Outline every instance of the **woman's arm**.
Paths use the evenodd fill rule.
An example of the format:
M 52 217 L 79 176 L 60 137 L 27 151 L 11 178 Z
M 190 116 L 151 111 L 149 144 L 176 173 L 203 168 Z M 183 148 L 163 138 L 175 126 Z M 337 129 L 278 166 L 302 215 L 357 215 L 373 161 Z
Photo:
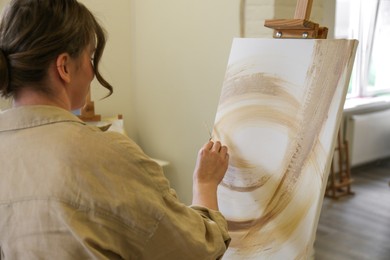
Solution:
M 219 141 L 214 142 L 210 141 L 200 149 L 193 177 L 193 200 L 191 204 L 205 207 L 214 210 L 218 210 L 217 193 L 217 187 L 222 180 L 227 170 L 229 160 L 229 156 L 227 147 L 222 145 Z

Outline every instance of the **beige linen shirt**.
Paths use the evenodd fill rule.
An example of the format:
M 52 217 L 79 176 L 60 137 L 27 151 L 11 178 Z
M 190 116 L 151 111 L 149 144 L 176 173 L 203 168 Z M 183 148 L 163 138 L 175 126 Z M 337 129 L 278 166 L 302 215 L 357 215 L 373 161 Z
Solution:
M 113 132 L 103 132 L 98 128 L 86 125 L 70 112 L 59 108 L 47 106 L 26 106 L 0 112 L 0 146 L 0 259 L 180 259 L 193 259 L 200 260 L 221 258 L 230 240 L 225 219 L 219 212 L 196 206 L 189 207 L 179 202 L 164 175 L 160 166 L 144 154 L 136 144 L 123 135 Z

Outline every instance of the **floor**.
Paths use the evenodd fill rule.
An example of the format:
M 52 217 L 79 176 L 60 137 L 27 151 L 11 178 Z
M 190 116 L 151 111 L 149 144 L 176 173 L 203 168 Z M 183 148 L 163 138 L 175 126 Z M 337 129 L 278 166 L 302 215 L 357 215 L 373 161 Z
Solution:
M 325 197 L 318 226 L 315 244 L 315 260 L 363 260 L 367 259 L 372 260 L 390 260 L 390 159 L 352 169 L 352 177 L 354 181 L 352 184 L 352 191 L 356 194 L 343 197 L 336 200 Z

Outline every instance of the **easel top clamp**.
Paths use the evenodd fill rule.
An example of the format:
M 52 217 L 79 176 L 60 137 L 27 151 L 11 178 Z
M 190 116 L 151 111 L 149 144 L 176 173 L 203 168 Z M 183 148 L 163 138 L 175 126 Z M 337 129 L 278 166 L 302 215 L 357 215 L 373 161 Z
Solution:
M 319 24 L 313 22 L 309 20 L 312 8 L 313 0 L 298 0 L 295 12 L 294 19 L 281 19 L 265 20 L 264 26 L 270 28 L 274 29 L 273 38 L 283 38 L 316 39 L 326 39 L 328 32 L 328 28 L 324 27 L 320 27 Z

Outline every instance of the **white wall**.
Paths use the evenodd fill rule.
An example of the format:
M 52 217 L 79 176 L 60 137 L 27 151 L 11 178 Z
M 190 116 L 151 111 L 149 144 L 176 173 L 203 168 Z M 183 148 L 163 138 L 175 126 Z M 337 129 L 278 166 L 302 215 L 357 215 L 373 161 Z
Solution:
M 187 203 L 191 203 L 192 193 L 192 174 L 198 150 L 209 138 L 204 122 L 212 127 L 214 119 L 233 37 L 239 35 L 238 0 L 216 0 L 212 1 L 204 0 L 138 0 L 136 2 L 135 29 L 136 81 L 135 87 L 136 119 L 138 136 L 137 140 L 149 155 L 170 161 L 171 165 L 166 170 L 166 174 L 182 200 Z

